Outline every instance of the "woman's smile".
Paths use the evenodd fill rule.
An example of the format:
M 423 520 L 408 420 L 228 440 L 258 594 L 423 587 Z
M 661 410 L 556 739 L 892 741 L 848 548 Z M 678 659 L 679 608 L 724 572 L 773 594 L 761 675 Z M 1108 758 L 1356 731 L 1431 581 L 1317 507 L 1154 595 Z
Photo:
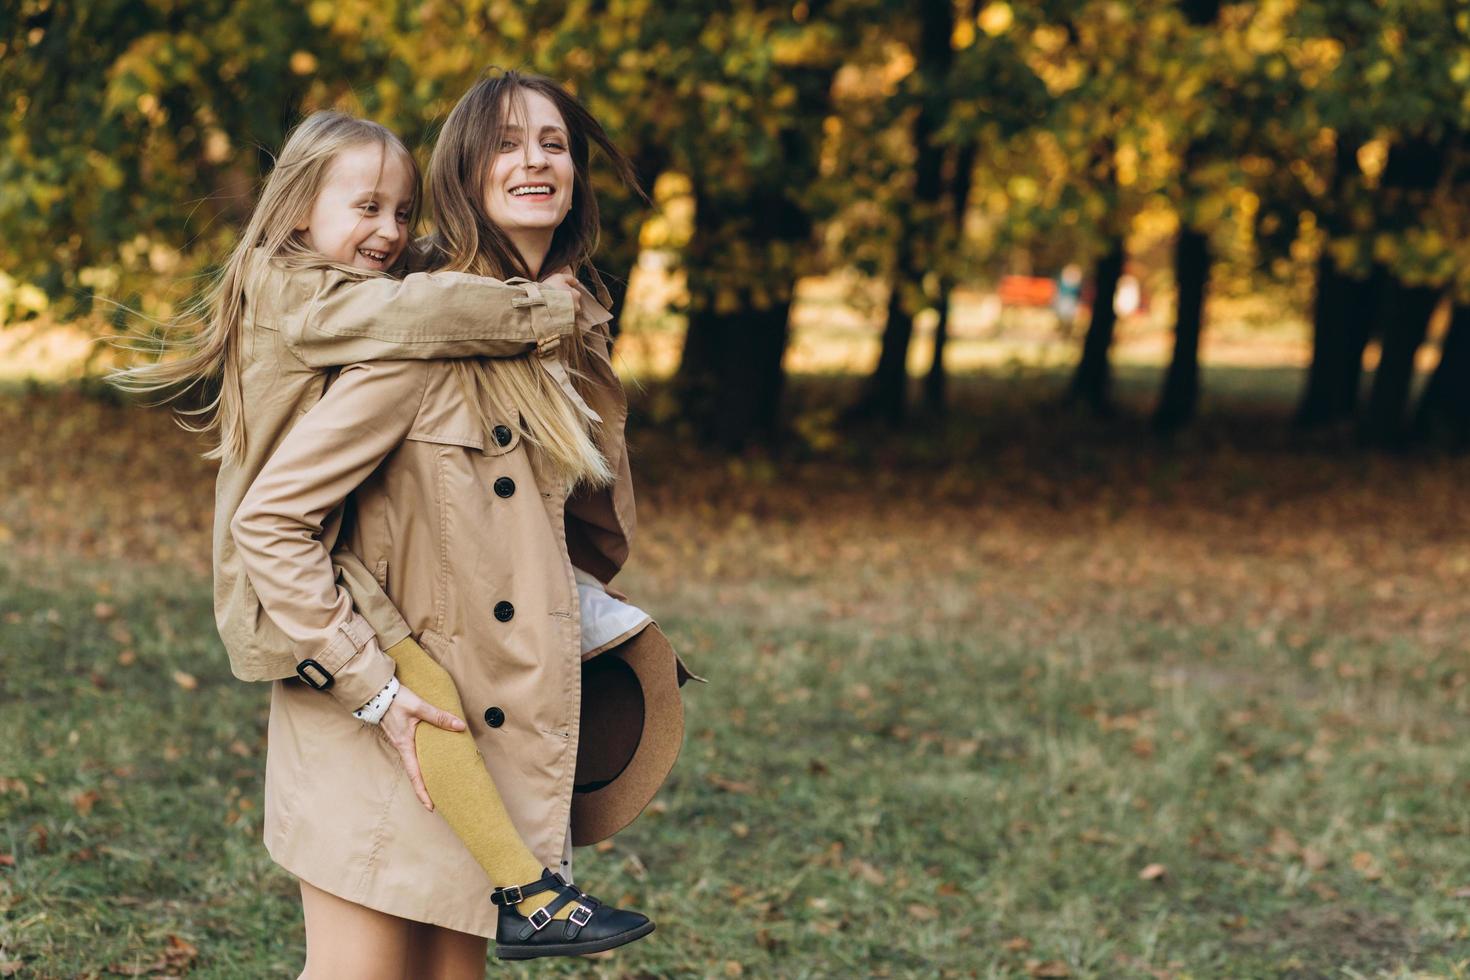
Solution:
M 554 195 L 555 188 L 550 183 L 531 183 L 514 186 L 510 190 L 511 197 L 530 201 L 536 203 L 550 201 Z

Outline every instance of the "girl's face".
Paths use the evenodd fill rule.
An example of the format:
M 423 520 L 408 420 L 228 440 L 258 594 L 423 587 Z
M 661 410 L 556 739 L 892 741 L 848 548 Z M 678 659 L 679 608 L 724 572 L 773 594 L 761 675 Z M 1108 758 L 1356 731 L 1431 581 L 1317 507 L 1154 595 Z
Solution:
M 296 230 L 304 233 L 305 244 L 335 262 L 359 268 L 382 271 L 392 266 L 402 253 L 408 239 L 408 223 L 416 192 L 414 177 L 403 156 L 373 142 L 343 149 L 329 165 L 321 188 L 307 218 Z
M 545 241 L 541 251 L 549 247 L 550 237 L 568 213 L 572 203 L 574 171 L 565 121 L 553 102 L 539 92 L 524 89 L 519 92 L 525 114 L 516 113 L 509 99 L 503 109 L 507 119 L 506 131 L 487 178 L 484 205 L 487 216 L 509 236 L 525 254 L 529 243 Z

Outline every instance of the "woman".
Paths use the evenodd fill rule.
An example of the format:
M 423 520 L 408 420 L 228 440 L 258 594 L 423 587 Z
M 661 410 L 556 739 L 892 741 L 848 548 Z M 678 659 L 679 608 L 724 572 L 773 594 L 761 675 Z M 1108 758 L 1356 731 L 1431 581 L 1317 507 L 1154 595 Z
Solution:
M 582 615 L 573 563 L 603 583 L 621 566 L 632 521 L 631 492 L 621 430 L 626 408 L 607 356 L 606 317 L 583 301 L 582 331 L 529 357 L 494 361 L 382 361 L 349 366 L 277 449 L 229 524 L 262 607 L 290 633 L 307 634 L 332 620 L 336 593 L 330 557 L 318 537 L 324 518 L 351 494 L 350 549 L 372 571 L 438 669 L 447 672 L 465 705 L 471 735 L 517 830 L 539 865 L 570 873 L 571 822 L 581 714 Z M 608 908 L 546 877 L 492 883 L 446 822 L 417 804 L 392 751 L 333 702 L 298 681 L 274 686 L 267 777 L 266 842 L 274 858 L 301 879 L 308 928 L 308 976 L 479 976 L 487 937 L 496 934 L 500 956 L 540 955 L 582 930 L 628 941 L 653 928 L 642 916 Z M 580 105 L 548 79 L 505 72 L 478 83 L 450 114 L 431 162 L 431 184 L 439 219 L 433 254 L 449 269 L 540 279 L 551 269 L 586 267 L 596 238 L 597 208 L 586 169 L 591 144 L 598 144 L 627 175 L 627 162 Z M 521 915 L 514 903 L 538 890 L 560 894 L 540 915 Z M 631 618 L 627 636 L 651 628 L 642 614 Z

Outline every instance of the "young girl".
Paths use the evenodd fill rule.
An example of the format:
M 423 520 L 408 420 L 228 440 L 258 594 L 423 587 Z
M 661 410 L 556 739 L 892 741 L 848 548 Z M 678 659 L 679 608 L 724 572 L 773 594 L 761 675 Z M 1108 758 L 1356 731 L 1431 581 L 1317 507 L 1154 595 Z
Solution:
M 294 131 L 262 191 L 257 210 L 206 302 L 207 324 L 186 357 L 125 372 L 116 380 L 125 388 L 149 391 L 218 377 L 220 386 L 209 428 L 220 433 L 215 548 L 217 618 L 236 674 L 248 680 L 295 675 L 330 694 L 337 711 L 382 724 L 416 796 L 427 807 L 431 803 L 418 770 L 417 721 L 464 733 L 463 721 L 419 698 L 409 684 L 397 688 L 386 711 L 380 692 L 393 679 L 395 661 L 417 650 L 406 624 L 372 573 L 346 548 L 333 552 L 334 573 L 345 585 L 312 597 L 331 601 L 338 621 L 315 634 L 281 628 L 264 614 L 240 565 L 228 524 L 253 477 L 302 413 L 321 395 L 329 366 L 370 359 L 549 353 L 572 328 L 578 300 L 569 275 L 538 284 L 447 273 L 393 280 L 382 273 L 400 267 L 417 202 L 418 170 L 400 142 L 380 126 L 334 113 L 317 113 Z M 528 854 L 501 808 L 498 824 L 484 786 L 475 795 L 453 781 L 444 784 L 445 794 L 479 799 L 476 833 L 512 856 Z M 340 532 L 340 513 L 324 514 L 316 543 L 331 548 Z M 527 890 L 523 913 L 556 901 L 558 894 Z M 642 917 L 604 909 L 602 919 L 622 915 L 624 926 L 652 928 Z M 598 929 L 588 929 L 567 951 L 595 948 Z M 438 945 L 429 934 L 415 937 L 431 963 Z
M 379 361 L 349 365 L 274 452 L 229 525 L 262 606 L 289 634 L 328 643 L 352 625 L 338 608 L 322 523 L 351 494 L 350 545 L 405 617 L 419 644 L 397 659 L 398 679 L 458 714 L 471 704 L 469 748 L 482 785 L 494 788 L 529 851 L 466 863 L 463 843 L 477 857 L 498 849 L 478 847 L 442 797 L 426 760 L 425 779 L 446 820 L 429 815 L 407 795 L 393 758 L 340 711 L 302 684 L 281 683 L 273 691 L 267 782 L 266 840 L 276 860 L 302 878 L 308 930 L 308 974 L 364 976 L 371 965 L 429 972 L 402 937 L 431 924 L 444 976 L 478 976 L 488 936 L 496 936 L 498 956 L 516 958 L 611 948 L 652 931 L 645 917 L 598 904 L 546 869 L 570 870 L 570 846 L 614 831 L 642 808 L 622 801 L 617 819 L 577 817 L 573 797 L 592 798 L 631 771 L 642 803 L 656 790 L 673 758 L 648 764 L 636 727 L 659 713 L 659 697 L 640 701 L 628 756 L 595 779 L 579 737 L 588 706 L 582 685 L 582 661 L 607 647 L 636 641 L 673 690 L 686 674 L 644 614 L 609 597 L 601 586 L 625 560 L 634 515 L 621 427 L 627 410 L 609 360 L 605 316 L 584 300 L 582 325 L 549 356 L 470 361 Z M 579 104 L 549 80 L 506 72 L 476 85 L 449 115 L 431 164 L 439 230 L 431 253 L 454 272 L 540 277 L 548 269 L 585 267 L 596 239 L 597 211 L 586 166 L 594 142 L 627 174 L 627 162 Z M 598 725 L 597 755 L 627 734 Z M 441 733 L 421 727 L 419 756 Z M 595 642 L 583 626 L 618 624 Z M 596 598 L 579 596 L 579 579 Z

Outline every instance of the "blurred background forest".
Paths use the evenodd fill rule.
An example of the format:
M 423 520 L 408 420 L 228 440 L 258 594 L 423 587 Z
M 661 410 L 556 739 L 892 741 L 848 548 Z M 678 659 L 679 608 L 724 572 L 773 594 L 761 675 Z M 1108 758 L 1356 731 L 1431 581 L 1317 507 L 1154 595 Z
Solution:
M 654 208 L 608 182 L 600 268 L 617 288 L 640 516 L 635 556 L 617 584 L 657 617 L 705 685 L 687 695 L 687 743 L 669 783 L 633 828 L 576 860 L 602 896 L 653 914 L 659 933 L 607 961 L 554 964 L 536 973 L 611 977 L 1470 978 L 1470 663 L 1470 540 L 1464 532 L 1470 425 L 1470 11 L 1461 0 L 686 1 L 682 0 L 10 0 L 0 8 L 0 714 L 0 976 L 292 976 L 302 964 L 297 891 L 259 846 L 267 688 L 231 679 L 212 622 L 208 565 L 214 468 L 166 411 L 119 398 L 94 380 L 114 355 L 93 339 L 170 315 L 225 252 L 285 131 L 311 108 L 341 106 L 387 123 L 426 156 L 438 122 L 486 65 L 524 66 L 569 81 L 635 161 Z
M 655 211 L 609 185 L 602 266 L 615 282 L 633 284 L 627 327 L 645 339 L 629 356 L 676 381 L 662 407 L 702 443 L 735 447 L 768 442 L 793 427 L 813 440 L 860 421 L 899 422 L 917 408 L 938 416 L 948 407 L 947 369 L 1021 362 L 1065 365 L 1069 397 L 1101 416 L 1113 410 L 1112 361 L 1118 348 L 1160 368 L 1149 412 L 1164 432 L 1190 424 L 1199 404 L 1201 355 L 1308 367 L 1294 396 L 1299 424 L 1346 426 L 1375 446 L 1470 434 L 1470 11 L 1451 0 L 1039 2 L 804 0 L 795 3 L 499 2 L 17 2 L 1 23 L 0 304 L 14 376 L 63 343 L 29 321 L 123 323 L 113 301 L 164 316 L 227 245 L 286 129 L 307 110 L 334 105 L 369 114 L 427 149 L 437 121 L 486 65 L 526 66 L 570 82 L 634 159 Z M 784 375 L 795 367 L 862 375 L 862 384 L 817 412 L 796 413 L 783 403 Z

